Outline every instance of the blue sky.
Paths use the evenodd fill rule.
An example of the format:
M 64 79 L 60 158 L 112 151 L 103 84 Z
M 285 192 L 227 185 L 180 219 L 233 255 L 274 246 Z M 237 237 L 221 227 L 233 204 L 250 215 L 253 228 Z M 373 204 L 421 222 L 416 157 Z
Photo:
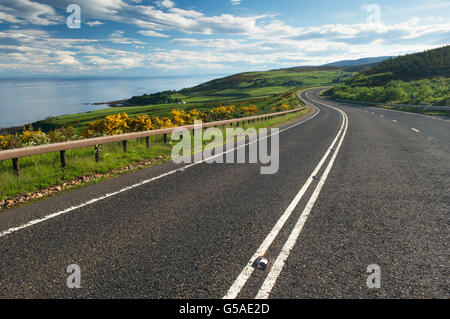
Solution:
M 398 0 L 394 1 L 322 0 L 154 0 L 0 0 L 0 76 L 75 75 L 153 76 L 162 75 L 213 74 L 230 74 L 245 71 L 259 70 L 306 65 L 319 65 L 340 60 L 389 55 L 399 55 L 447 45 L 450 41 L 450 0 Z M 80 6 L 81 28 L 69 28 L 66 22 L 71 13 L 65 11 L 71 3 Z

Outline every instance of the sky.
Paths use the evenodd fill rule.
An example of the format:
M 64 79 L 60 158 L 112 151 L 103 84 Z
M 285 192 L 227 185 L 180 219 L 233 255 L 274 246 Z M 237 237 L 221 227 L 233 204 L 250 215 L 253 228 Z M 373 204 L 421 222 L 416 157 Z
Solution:
M 343 60 L 382 56 L 393 56 L 422 51 L 450 44 L 450 0 L 415 0 L 375 1 L 347 0 L 97 0 L 0 0 L 0 77 L 17 76 L 155 76 L 210 74 L 231 74 L 240 72 L 322 64 Z

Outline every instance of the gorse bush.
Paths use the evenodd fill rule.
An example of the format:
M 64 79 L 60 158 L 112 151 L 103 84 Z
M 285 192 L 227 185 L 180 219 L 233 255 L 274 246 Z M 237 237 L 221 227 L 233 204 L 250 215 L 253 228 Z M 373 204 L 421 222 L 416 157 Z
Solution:
M 236 109 L 237 108 L 233 105 L 226 107 L 224 106 L 215 108 L 211 110 L 210 109 L 209 115 L 211 120 L 215 121 L 224 120 L 228 120 L 233 118 L 233 114 L 235 113 Z
M 258 114 L 258 110 L 256 106 L 254 105 L 249 105 L 251 106 L 243 107 L 240 110 L 247 116 L 254 116 Z
M 41 131 L 41 129 L 35 131 L 30 125 L 29 128 L 23 130 L 21 135 L 20 136 L 20 140 L 22 147 L 33 146 L 45 144 L 49 144 L 50 140 L 45 133 Z
M 62 128 L 53 130 L 47 133 L 47 137 L 50 141 L 50 143 L 64 142 L 67 141 L 79 139 L 75 132 L 75 129 L 71 126 L 70 126 Z
M 6 135 L 0 135 L 0 148 L 3 150 L 17 148 L 22 146 L 21 143 L 20 136 L 13 134 L 8 134 Z
M 14 134 L 0 135 L 0 149 L 3 150 L 24 147 L 34 146 L 52 143 L 63 142 L 78 139 L 79 137 L 75 133 L 74 128 L 70 126 L 65 128 L 57 129 L 51 131 L 47 134 L 41 131 L 41 129 L 36 130 L 35 131 L 31 125 L 28 128 L 24 127 L 20 134 Z
M 181 126 L 185 125 L 192 124 L 196 121 L 194 120 L 200 120 L 204 122 L 208 121 L 208 115 L 205 113 L 203 113 L 196 109 L 192 109 L 187 113 L 183 110 L 176 110 L 176 109 L 171 111 L 171 114 L 173 119 L 172 121 L 175 126 Z
M 87 128 L 82 134 L 84 138 L 111 135 L 118 135 L 131 132 L 143 131 L 152 130 L 154 127 L 150 118 L 146 115 L 142 115 L 135 117 L 128 117 L 128 114 L 124 113 L 115 114 L 107 116 L 102 120 L 98 120 L 93 122 L 89 124 Z

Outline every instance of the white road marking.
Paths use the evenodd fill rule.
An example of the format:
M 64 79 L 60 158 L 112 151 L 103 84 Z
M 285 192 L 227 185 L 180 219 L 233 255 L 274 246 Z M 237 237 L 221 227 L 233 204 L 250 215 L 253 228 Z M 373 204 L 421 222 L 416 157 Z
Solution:
M 332 107 L 337 110 L 342 114 L 345 125 L 344 133 L 343 133 L 338 145 L 324 173 L 306 206 L 303 211 L 290 235 L 270 270 L 263 284 L 259 290 L 256 299 L 267 299 L 277 280 L 288 257 L 298 238 L 309 215 L 317 200 L 335 161 L 346 135 L 348 127 L 348 118 L 346 113 L 336 108 Z M 321 102 L 318 103 L 331 107 Z
M 316 176 L 331 152 L 331 150 L 336 143 L 344 127 L 344 120 L 338 133 L 328 149 L 303 186 L 269 233 L 254 254 L 250 259 L 247 264 L 230 287 L 227 293 L 222 299 L 235 299 L 246 283 L 254 270 L 252 266 L 254 261 L 259 257 L 264 255 L 273 242 L 284 225 L 306 192 L 313 181 L 312 176 Z M 307 98 L 309 92 L 306 92 Z
M 384 117 L 384 115 L 380 115 L 380 117 Z
M 418 133 L 419 133 L 421 132 L 417 129 L 413 128 L 410 129 Z
M 108 198 L 130 190 L 162 178 L 176 173 L 180 171 L 180 169 L 176 169 L 144 181 L 137 183 L 114 192 L 108 193 L 104 195 L 97 198 L 92 199 L 81 204 L 74 206 L 68 208 L 45 216 L 41 218 L 35 219 L 28 222 L 19 226 L 10 228 L 6 230 L 0 232 L 0 238 L 10 234 L 29 227 L 43 222 L 56 217 L 76 210 L 89 205 Z M 210 157 L 202 160 L 202 161 L 189 164 L 181 168 L 183 170 L 187 169 L 215 158 L 236 150 L 247 146 L 257 142 L 268 138 L 274 135 L 279 134 L 287 130 L 291 129 L 308 121 L 314 118 L 320 113 L 320 109 L 316 108 L 317 112 L 312 116 L 304 120 L 279 131 L 276 133 L 271 134 L 263 138 L 259 138 L 254 141 L 219 154 Z
M 235 299 L 238 295 L 255 269 L 252 266 L 253 262 L 259 257 L 265 254 L 279 233 L 306 192 L 313 181 L 313 178 L 308 178 L 307 180 L 293 200 L 274 226 L 252 257 L 233 283 L 226 294 L 222 299 Z M 316 176 L 325 162 L 334 146 L 337 142 L 340 135 L 344 128 L 346 121 L 344 116 L 344 119 L 340 129 L 330 146 L 310 176 Z M 308 98 L 310 91 L 305 94 Z M 333 107 L 332 108 L 339 110 Z
M 391 120 L 395 123 L 398 123 L 397 120 Z

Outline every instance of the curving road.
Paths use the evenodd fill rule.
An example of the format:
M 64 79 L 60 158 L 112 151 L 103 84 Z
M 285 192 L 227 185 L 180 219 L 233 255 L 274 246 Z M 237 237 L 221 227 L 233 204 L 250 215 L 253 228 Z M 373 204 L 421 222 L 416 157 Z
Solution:
M 450 123 L 423 116 L 377 110 L 331 102 L 320 97 L 318 89 L 302 92 L 302 98 L 315 107 L 315 111 L 307 117 L 284 125 L 280 133 L 280 169 L 276 175 L 260 175 L 260 164 L 198 164 L 180 170 L 180 166 L 170 163 L 94 185 L 0 214 L 0 297 L 7 298 L 250 298 L 424 298 L 449 296 L 449 261 L 450 163 Z M 67 289 L 66 266 L 77 263 L 81 269 L 81 289 Z M 381 289 L 368 289 L 366 268 L 372 264 L 380 265 L 381 272 Z M 259 255 L 267 256 L 273 261 L 266 271 L 255 270 L 250 263 Z

